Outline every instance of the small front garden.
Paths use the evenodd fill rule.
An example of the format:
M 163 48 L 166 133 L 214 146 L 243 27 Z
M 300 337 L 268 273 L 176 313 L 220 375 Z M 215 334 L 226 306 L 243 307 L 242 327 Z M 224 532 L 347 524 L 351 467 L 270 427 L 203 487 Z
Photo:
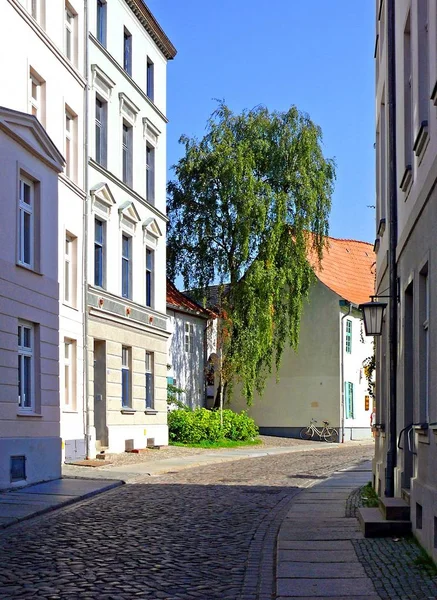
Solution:
M 222 411 L 222 418 L 219 410 L 208 410 L 204 408 L 198 408 L 194 410 L 184 409 L 175 410 L 168 413 L 169 442 L 173 445 L 187 445 L 206 448 L 229 447 L 261 443 L 257 438 L 259 431 L 252 418 L 248 416 L 246 412 L 236 413 L 228 409 Z

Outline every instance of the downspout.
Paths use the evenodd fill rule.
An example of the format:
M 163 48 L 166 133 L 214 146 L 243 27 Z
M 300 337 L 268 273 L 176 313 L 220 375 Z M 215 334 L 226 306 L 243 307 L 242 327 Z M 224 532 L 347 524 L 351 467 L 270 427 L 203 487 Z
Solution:
M 89 375 L 88 352 L 88 323 L 87 282 L 88 260 L 88 211 L 89 197 L 88 174 L 88 149 L 89 144 L 88 137 L 88 66 L 89 46 L 88 23 L 88 0 L 84 0 L 84 33 L 85 37 L 84 54 L 84 66 L 86 83 L 84 91 L 84 186 L 86 197 L 84 202 L 83 219 L 82 273 L 83 289 L 83 342 L 84 386 L 84 416 L 86 451 L 86 457 L 88 458 L 95 453 L 91 451 L 90 417 L 89 394 Z
M 389 201 L 389 250 L 388 254 L 389 278 L 389 407 L 388 415 L 389 425 L 389 433 L 386 470 L 385 497 L 394 497 L 394 472 L 396 464 L 396 434 L 397 430 L 396 421 L 397 402 L 396 391 L 397 349 L 397 272 L 396 255 L 398 222 L 397 217 L 397 185 L 396 162 L 396 116 L 395 41 L 395 0 L 387 0 L 387 35 L 388 77 L 387 85 L 388 95 L 388 146 L 389 164 L 388 179 Z
M 345 437 L 344 433 L 345 411 L 345 402 L 344 367 L 344 320 L 351 314 L 352 308 L 351 303 L 345 300 L 340 300 L 340 306 L 348 305 L 348 311 L 341 319 L 341 408 L 340 431 L 340 443 L 344 443 L 344 439 Z

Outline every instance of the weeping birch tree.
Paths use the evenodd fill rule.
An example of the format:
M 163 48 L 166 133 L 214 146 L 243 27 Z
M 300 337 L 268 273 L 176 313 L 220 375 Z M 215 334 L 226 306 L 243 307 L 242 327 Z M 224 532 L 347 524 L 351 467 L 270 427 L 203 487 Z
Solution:
M 322 131 L 306 115 L 293 106 L 285 112 L 270 112 L 265 106 L 235 114 L 222 102 L 208 120 L 205 136 L 200 140 L 182 135 L 180 142 L 185 146 L 185 154 L 174 167 L 175 179 L 168 184 L 168 276 L 173 280 L 181 274 L 186 289 L 196 290 L 198 301 L 205 299 L 208 287 L 218 281 L 226 284 L 220 302 L 221 325 L 220 338 L 222 357 L 221 379 L 229 397 L 235 382 L 240 382 L 248 405 L 252 402 L 255 391 L 262 394 L 267 376 L 279 368 L 285 346 L 297 349 L 303 301 L 307 297 L 314 275 L 309 259 L 309 253 L 320 261 L 326 236 L 335 175 L 335 161 L 324 157 L 322 150 Z

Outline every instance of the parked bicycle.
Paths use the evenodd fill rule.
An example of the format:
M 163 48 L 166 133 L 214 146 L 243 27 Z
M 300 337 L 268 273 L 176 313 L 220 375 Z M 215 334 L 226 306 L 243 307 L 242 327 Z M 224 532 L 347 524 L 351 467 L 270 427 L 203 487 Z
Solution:
M 304 427 L 300 432 L 300 438 L 306 440 L 312 439 L 315 435 L 327 442 L 333 442 L 338 440 L 338 431 L 334 428 L 329 426 L 329 421 L 323 421 L 323 427 L 319 429 L 316 425 L 317 421 L 315 419 L 311 419 L 309 427 Z

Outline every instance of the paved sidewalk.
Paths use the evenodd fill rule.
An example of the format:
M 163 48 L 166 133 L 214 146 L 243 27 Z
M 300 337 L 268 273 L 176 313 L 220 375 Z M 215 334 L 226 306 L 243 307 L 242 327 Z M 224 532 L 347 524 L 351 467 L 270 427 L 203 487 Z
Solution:
M 372 581 L 367 575 L 355 552 L 353 541 L 363 539 L 356 517 L 345 517 L 345 502 L 353 490 L 366 484 L 371 478 L 371 465 L 367 462 L 344 471 L 340 471 L 321 483 L 305 490 L 298 494 L 280 528 L 277 546 L 277 600 L 291 599 L 296 600 L 326 599 L 345 600 L 376 600 L 381 598 L 376 592 Z
M 123 484 L 123 481 L 117 481 L 69 479 L 64 478 L 56 480 L 32 485 L 22 488 L 0 493 L 0 529 L 7 527 L 16 523 L 73 503 L 106 491 Z

